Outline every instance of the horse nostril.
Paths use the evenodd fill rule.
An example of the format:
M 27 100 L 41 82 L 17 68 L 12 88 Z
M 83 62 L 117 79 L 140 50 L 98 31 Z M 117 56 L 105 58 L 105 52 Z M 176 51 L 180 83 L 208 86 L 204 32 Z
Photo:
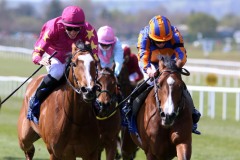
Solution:
M 88 91 L 86 87 L 81 87 L 81 91 L 82 93 L 86 93 Z
M 161 117 L 165 117 L 166 116 L 164 112 L 161 112 L 160 115 Z

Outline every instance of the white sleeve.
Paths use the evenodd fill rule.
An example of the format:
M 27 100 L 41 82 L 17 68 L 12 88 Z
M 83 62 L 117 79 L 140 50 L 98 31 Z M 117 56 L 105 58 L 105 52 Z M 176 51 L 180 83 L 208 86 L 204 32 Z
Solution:
M 124 58 L 122 46 L 121 42 L 117 39 L 116 43 L 115 44 L 113 52 L 114 56 L 114 61 L 116 66 L 115 67 L 115 75 L 118 76 L 121 70 L 124 60 Z

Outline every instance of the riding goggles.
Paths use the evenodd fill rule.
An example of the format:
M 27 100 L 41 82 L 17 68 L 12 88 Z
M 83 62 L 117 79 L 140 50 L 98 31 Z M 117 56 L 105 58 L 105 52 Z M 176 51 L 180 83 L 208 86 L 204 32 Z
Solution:
M 73 30 L 77 32 L 78 31 L 80 31 L 80 27 L 66 27 L 67 32 L 68 31 L 72 31 Z

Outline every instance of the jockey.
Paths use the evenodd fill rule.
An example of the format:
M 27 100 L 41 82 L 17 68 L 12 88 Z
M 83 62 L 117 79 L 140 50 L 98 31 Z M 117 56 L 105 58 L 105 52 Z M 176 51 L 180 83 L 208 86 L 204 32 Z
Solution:
M 138 39 L 138 45 L 137 43 L 138 53 L 139 65 L 142 70 L 144 74 L 144 80 L 146 80 L 150 77 L 153 77 L 155 72 L 158 67 L 158 55 L 160 54 L 167 55 L 172 57 L 172 59 L 176 60 L 176 66 L 181 69 L 185 64 L 187 60 L 186 50 L 184 47 L 184 42 L 182 36 L 176 27 L 171 25 L 170 21 L 166 17 L 159 15 L 157 15 L 150 20 L 148 25 L 140 31 Z M 191 102 L 192 112 L 193 125 L 192 132 L 196 134 L 201 134 L 197 129 L 197 123 L 199 120 L 201 115 L 199 111 L 198 112 L 194 106 L 192 98 L 190 94 L 186 89 L 184 92 L 185 97 L 187 97 L 188 101 Z M 150 84 L 154 83 L 149 81 L 143 85 L 141 89 L 145 90 Z M 138 91 L 139 94 L 143 91 Z
M 120 73 L 124 59 L 123 58 L 123 54 L 122 45 L 119 39 L 116 37 L 112 28 L 108 26 L 103 26 L 99 28 L 97 32 L 98 38 L 98 56 L 100 60 L 101 67 L 104 68 L 108 67 L 111 68 L 115 62 L 115 68 L 114 72 L 116 77 L 118 77 Z
M 102 68 L 107 68 L 105 67 L 112 68 L 115 64 L 114 72 L 116 79 L 117 77 L 117 82 L 124 61 L 122 45 L 120 41 L 115 35 L 113 29 L 109 26 L 103 26 L 99 28 L 97 32 L 98 38 L 98 55 L 100 62 L 100 64 Z M 122 100 L 122 96 L 120 91 L 117 96 L 118 100 L 117 99 L 118 103 Z
M 64 73 L 66 65 L 66 60 L 68 53 L 72 51 L 71 45 L 78 40 L 82 40 L 84 42 L 88 41 L 91 45 L 93 57 L 98 63 L 97 50 L 98 52 L 97 37 L 96 30 L 87 22 L 85 20 L 85 16 L 84 12 L 80 7 L 76 6 L 67 6 L 63 11 L 61 16 L 57 17 L 46 22 L 43 26 L 39 37 L 35 44 L 32 56 L 32 60 L 35 64 L 40 65 L 46 66 L 48 74 L 44 77 L 41 83 L 38 87 L 34 95 L 30 98 L 29 107 L 27 118 L 37 124 L 38 124 L 39 115 L 40 111 L 40 105 L 54 89 L 55 89 Z M 57 50 L 57 54 L 49 61 L 49 56 Z M 45 52 L 48 56 L 42 56 Z
M 137 55 L 136 57 L 136 54 L 132 53 L 130 47 L 128 45 L 124 44 L 122 46 L 124 53 L 124 64 L 126 64 L 128 71 L 129 75 L 129 79 L 131 83 L 132 86 L 135 87 L 136 87 L 139 82 L 143 79 L 143 74 L 139 67 Z

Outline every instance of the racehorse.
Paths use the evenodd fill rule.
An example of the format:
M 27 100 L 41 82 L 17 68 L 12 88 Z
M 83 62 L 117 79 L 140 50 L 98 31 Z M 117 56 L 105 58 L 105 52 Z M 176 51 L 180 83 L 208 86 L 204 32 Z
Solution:
M 128 128 L 125 125 L 123 121 L 121 129 L 121 137 L 119 137 L 119 142 L 118 142 L 120 147 L 119 147 L 121 151 L 121 155 L 117 155 L 119 156 L 124 157 L 129 157 L 134 158 L 136 154 L 137 148 L 136 144 L 132 141 Z M 125 63 L 123 63 L 121 71 L 119 75 L 119 81 L 120 87 L 123 97 L 123 99 L 127 98 L 131 93 L 134 89 L 135 86 L 132 86 L 130 81 L 129 78 L 129 74 L 127 66 Z M 125 115 L 122 115 L 122 118 L 123 120 L 124 118 Z M 124 102 L 123 104 L 120 108 L 124 106 L 125 104 Z M 135 150 L 134 152 L 130 152 L 128 151 L 133 151 L 131 150 Z
M 153 80 L 154 84 L 146 98 L 137 113 L 136 118 L 137 128 L 138 134 L 134 133 L 131 133 L 131 137 L 134 143 L 142 149 L 145 153 L 148 160 L 167 160 L 172 159 L 177 156 L 178 160 L 190 160 L 191 156 L 192 148 L 191 143 L 192 145 L 192 120 L 191 109 L 183 93 L 185 89 L 185 85 L 181 77 L 181 74 L 185 75 L 189 75 L 189 72 L 185 68 L 178 69 L 175 64 L 174 60 L 172 60 L 168 57 L 161 57 L 159 61 L 159 65 L 158 74 Z M 129 153 L 136 151 L 132 149 Z M 133 102 L 133 107 L 135 107 L 134 104 L 137 104 Z M 127 157 L 122 159 L 128 159 Z
M 116 78 L 114 74 L 114 68 L 101 68 L 98 72 L 98 76 L 97 81 L 100 85 L 101 91 L 100 89 L 97 93 L 97 97 L 95 105 L 99 108 L 100 111 L 97 115 L 100 133 L 100 142 L 99 159 L 101 159 L 101 153 L 104 148 L 105 148 L 106 154 L 106 160 L 113 160 L 115 157 L 117 149 L 117 140 L 121 125 L 121 120 L 120 113 L 119 109 L 117 109 L 113 112 L 112 112 L 116 106 L 117 103 L 118 87 Z
M 50 160 L 58 160 L 60 159 L 75 160 L 78 156 L 85 160 L 96 160 L 98 157 L 99 133 L 98 126 L 92 104 L 96 97 L 96 94 L 94 90 L 96 75 L 96 67 L 92 56 L 89 51 L 85 50 L 77 43 L 72 45 L 72 53 L 70 56 L 69 64 L 66 68 L 65 74 L 66 80 L 54 90 L 42 104 L 40 109 L 39 126 L 26 118 L 30 96 L 32 95 L 43 78 L 43 76 L 37 77 L 31 81 L 27 88 L 20 114 L 18 122 L 18 136 L 20 147 L 24 152 L 27 160 L 32 160 L 33 158 L 35 149 L 33 143 L 41 137 L 45 143 L 50 156 Z

